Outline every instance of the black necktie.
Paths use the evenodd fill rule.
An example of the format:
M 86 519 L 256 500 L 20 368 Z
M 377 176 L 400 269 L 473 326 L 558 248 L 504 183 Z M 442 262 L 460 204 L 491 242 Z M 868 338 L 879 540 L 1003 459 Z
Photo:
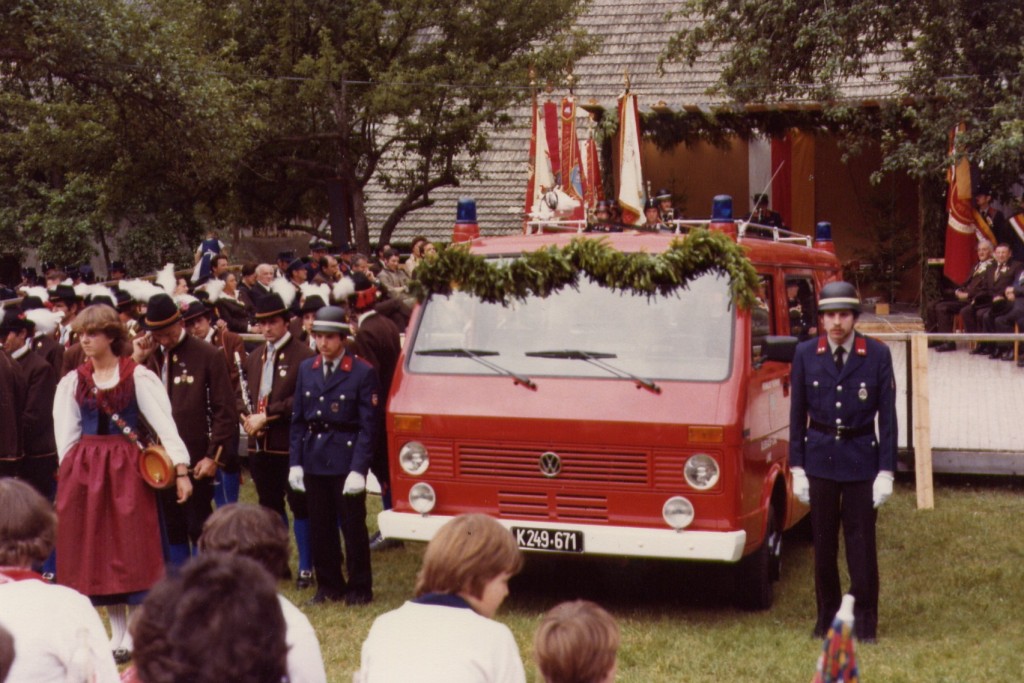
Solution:
M 841 346 L 836 349 L 834 356 L 835 358 L 836 369 L 841 371 L 843 367 L 844 363 L 843 356 L 844 358 L 845 348 Z
M 333 374 L 335 368 L 335 364 L 332 360 L 326 363 L 325 370 L 325 378 L 330 379 Z

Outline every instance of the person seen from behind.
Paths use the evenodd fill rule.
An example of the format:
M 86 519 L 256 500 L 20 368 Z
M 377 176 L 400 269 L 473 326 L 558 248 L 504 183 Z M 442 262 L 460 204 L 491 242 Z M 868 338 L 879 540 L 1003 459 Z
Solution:
M 614 618 L 600 606 L 590 601 L 579 600 L 561 603 L 547 612 L 537 630 L 534 639 L 534 655 L 543 683 L 610 683 L 615 680 L 616 672 L 617 653 L 620 642 L 620 632 Z
M 523 559 L 511 533 L 492 518 L 482 514 L 459 515 L 444 525 L 428 544 L 415 587 L 415 597 L 397 609 L 376 618 L 362 649 L 361 669 L 354 676 L 355 683 L 404 683 L 412 680 L 451 683 L 521 683 L 525 681 L 525 672 L 515 640 L 509 628 L 493 619 L 508 593 L 508 580 L 522 569 Z

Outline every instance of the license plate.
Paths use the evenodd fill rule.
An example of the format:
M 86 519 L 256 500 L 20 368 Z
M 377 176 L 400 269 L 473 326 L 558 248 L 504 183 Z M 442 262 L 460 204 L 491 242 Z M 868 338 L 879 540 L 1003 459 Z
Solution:
M 518 547 L 523 549 L 575 553 L 580 553 L 584 551 L 583 535 L 582 531 L 564 531 L 525 527 L 512 527 L 511 530 L 515 537 Z

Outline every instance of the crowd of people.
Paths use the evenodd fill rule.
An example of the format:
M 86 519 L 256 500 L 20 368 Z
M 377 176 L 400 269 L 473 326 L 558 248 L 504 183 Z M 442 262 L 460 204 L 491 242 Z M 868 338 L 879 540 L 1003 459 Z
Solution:
M 390 507 L 384 409 L 412 305 L 407 283 L 417 264 L 434 254 L 433 244 L 420 239 L 406 263 L 388 246 L 371 259 L 353 252 L 332 255 L 327 245 L 314 241 L 307 259 L 282 251 L 277 263 L 231 265 L 222 243 L 211 235 L 199 246 L 192 275 L 177 277 L 170 266 L 149 279 L 130 279 L 121 263 L 107 285 L 73 280 L 67 272 L 45 272 L 45 284 L 25 283 L 4 309 L 0 332 L 0 418 L 5 425 L 0 442 L 0 625 L 0 650 L 11 681 L 119 680 L 116 665 L 133 661 L 124 681 L 325 681 L 326 675 L 316 635 L 302 611 L 275 591 L 276 581 L 294 578 L 298 590 L 317 589 L 308 602 L 359 605 L 373 601 L 371 547 L 383 549 L 395 540 L 368 537 L 365 481 L 372 470 L 380 484 L 384 507 Z M 435 656 L 436 680 L 525 680 L 519 653 L 508 629 L 491 620 L 523 562 L 510 533 L 488 517 L 457 518 L 428 548 L 415 599 L 376 623 L 367 640 L 359 681 L 397 681 L 410 658 L 386 653 L 402 645 L 381 634 L 409 626 L 401 615 L 423 609 L 451 618 L 432 632 L 457 644 L 473 633 L 484 649 L 465 648 L 467 661 Z M 615 622 L 597 607 L 561 616 L 551 635 L 556 660 L 579 622 L 599 617 L 610 634 Z M 259 505 L 237 504 L 243 466 L 250 472 Z M 298 552 L 298 575 L 292 577 L 288 561 L 292 537 Z M 96 608 L 103 607 L 111 627 L 108 637 Z M 618 634 L 603 641 L 613 656 Z M 567 681 L 562 667 L 550 680 Z M 198 663 L 194 652 L 215 652 Z M 249 448 L 239 452 L 243 432 Z

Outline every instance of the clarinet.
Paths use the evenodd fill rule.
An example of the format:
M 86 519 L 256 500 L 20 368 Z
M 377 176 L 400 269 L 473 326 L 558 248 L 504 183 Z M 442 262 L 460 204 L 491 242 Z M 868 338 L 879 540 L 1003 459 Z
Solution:
M 239 377 L 240 385 L 243 401 L 248 412 L 252 414 L 254 410 L 250 395 L 246 376 L 239 353 L 235 350 L 234 355 L 234 360 L 239 373 Z

